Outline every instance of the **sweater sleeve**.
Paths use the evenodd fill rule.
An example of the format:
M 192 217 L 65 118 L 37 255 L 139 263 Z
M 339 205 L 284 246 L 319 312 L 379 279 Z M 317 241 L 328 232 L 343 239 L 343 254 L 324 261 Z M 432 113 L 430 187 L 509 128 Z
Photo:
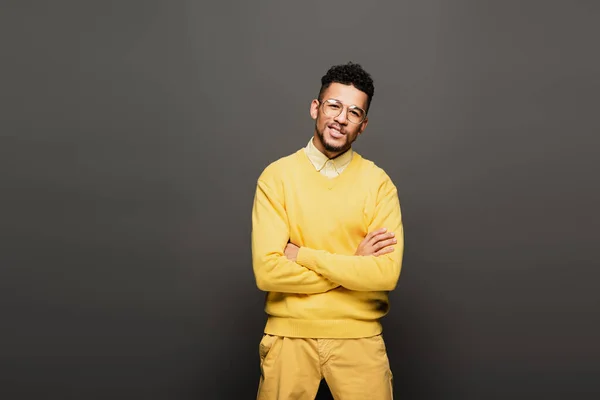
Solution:
M 284 254 L 284 250 L 289 240 L 289 229 L 288 220 L 282 199 L 264 181 L 258 180 L 252 215 L 252 252 L 253 268 L 257 286 L 262 291 L 310 294 L 326 292 L 339 286 L 315 272 L 288 259 Z
M 378 256 L 362 256 L 333 254 L 322 250 L 300 247 L 296 262 L 335 282 L 348 289 L 358 291 L 391 291 L 396 287 L 400 274 L 404 249 L 404 233 L 399 200 L 396 188 L 388 177 L 379 188 L 373 217 L 368 228 L 370 232 L 383 227 L 394 232 L 397 240 L 393 252 Z

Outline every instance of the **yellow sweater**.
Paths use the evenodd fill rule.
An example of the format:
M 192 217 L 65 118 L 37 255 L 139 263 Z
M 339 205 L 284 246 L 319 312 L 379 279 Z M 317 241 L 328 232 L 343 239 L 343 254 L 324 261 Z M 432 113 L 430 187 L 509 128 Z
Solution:
M 282 336 L 320 338 L 352 338 L 373 336 L 381 333 L 382 329 L 379 319 L 389 311 L 388 292 L 395 288 L 400 274 L 404 249 L 403 227 L 397 190 L 388 175 L 381 169 L 355 152 L 350 163 L 340 176 L 329 178 L 316 171 L 303 149 L 270 164 L 259 177 L 252 213 L 252 253 L 254 274 L 259 289 L 268 292 L 265 307 L 268 318 L 264 333 Z M 394 232 L 398 241 L 393 252 L 380 256 L 355 256 L 356 249 L 367 233 L 384 227 Z M 283 252 L 288 240 L 300 247 L 296 262 L 288 260 Z

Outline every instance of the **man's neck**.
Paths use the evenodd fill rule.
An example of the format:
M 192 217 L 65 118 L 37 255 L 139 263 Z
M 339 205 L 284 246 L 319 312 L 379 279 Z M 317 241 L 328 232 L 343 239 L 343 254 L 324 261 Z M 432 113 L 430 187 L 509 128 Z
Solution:
M 313 144 L 315 148 L 329 159 L 332 160 L 344 154 L 350 150 L 351 150 L 351 147 L 345 150 L 343 150 L 339 152 L 330 152 L 326 150 L 321 142 L 316 135 L 315 135 L 312 140 Z

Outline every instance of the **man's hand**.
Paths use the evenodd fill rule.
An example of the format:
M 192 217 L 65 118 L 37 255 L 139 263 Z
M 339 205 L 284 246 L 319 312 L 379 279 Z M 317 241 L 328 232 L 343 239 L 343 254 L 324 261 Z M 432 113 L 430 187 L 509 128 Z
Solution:
M 390 253 L 395 249 L 391 246 L 397 242 L 393 232 L 387 232 L 387 229 L 383 228 L 367 234 L 367 235 L 359 245 L 355 255 L 362 256 L 366 256 L 370 255 L 379 256 L 385 254 Z
M 298 252 L 300 248 L 292 243 L 288 243 L 285 248 L 284 251 L 285 256 L 290 260 L 294 262 L 296 261 Z

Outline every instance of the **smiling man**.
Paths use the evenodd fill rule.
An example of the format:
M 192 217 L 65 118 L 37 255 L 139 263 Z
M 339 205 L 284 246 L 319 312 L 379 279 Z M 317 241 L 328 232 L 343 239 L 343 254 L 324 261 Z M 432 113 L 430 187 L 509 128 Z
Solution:
M 258 179 L 252 214 L 252 246 L 253 268 L 258 289 L 267 292 L 265 308 L 268 318 L 259 348 L 261 372 L 257 399 L 315 399 L 322 378 L 326 381 L 334 397 L 341 400 L 362 399 L 393 399 L 392 375 L 379 320 L 389 312 L 388 293 L 396 287 L 400 274 L 404 249 L 404 233 L 397 188 L 382 169 L 352 150 L 352 144 L 365 130 L 374 89 L 370 75 L 357 64 L 349 63 L 331 67 L 322 79 L 320 93 L 310 104 L 310 115 L 315 121 L 314 135 L 305 147 L 270 164 Z

